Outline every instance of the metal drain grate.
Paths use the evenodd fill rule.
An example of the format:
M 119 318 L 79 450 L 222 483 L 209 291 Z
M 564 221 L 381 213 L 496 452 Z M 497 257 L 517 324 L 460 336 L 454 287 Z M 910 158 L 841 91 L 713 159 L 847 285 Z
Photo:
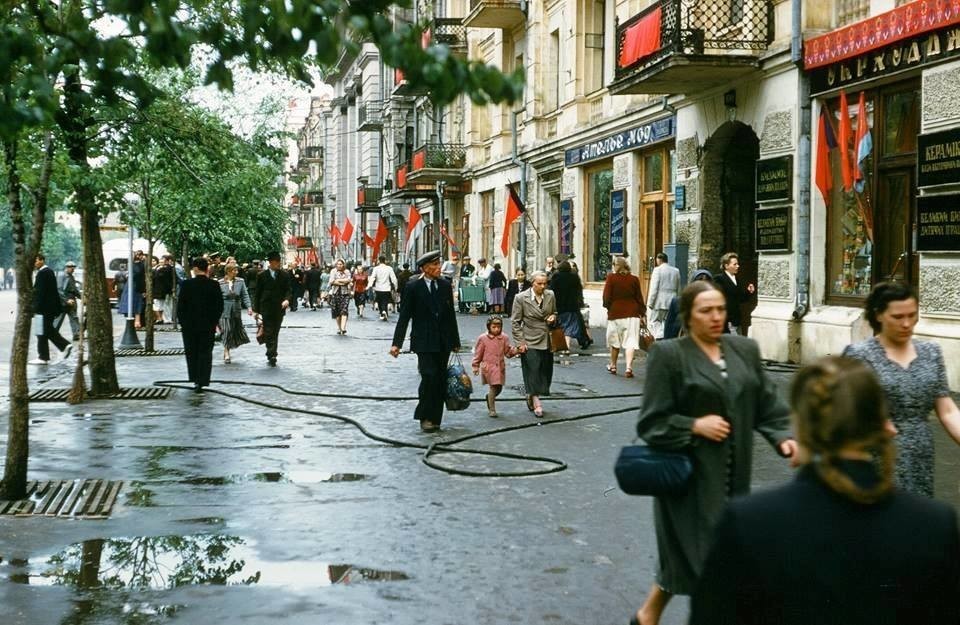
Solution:
M 172 392 L 172 388 L 146 387 L 131 387 L 121 389 L 118 393 L 105 397 L 89 398 L 92 399 L 136 399 L 141 400 L 164 399 L 168 398 Z M 66 401 L 71 389 L 55 388 L 57 389 L 40 389 L 30 394 L 29 401 L 48 402 L 55 402 Z
M 110 514 L 124 482 L 91 479 L 77 480 L 30 481 L 27 485 L 27 499 L 12 501 L 0 500 L 0 515 L 21 516 L 40 516 L 81 519 L 106 519 Z
M 158 356 L 177 356 L 186 354 L 184 348 L 178 348 L 162 349 L 150 351 L 140 348 L 122 348 L 115 350 L 115 357 L 135 357 Z

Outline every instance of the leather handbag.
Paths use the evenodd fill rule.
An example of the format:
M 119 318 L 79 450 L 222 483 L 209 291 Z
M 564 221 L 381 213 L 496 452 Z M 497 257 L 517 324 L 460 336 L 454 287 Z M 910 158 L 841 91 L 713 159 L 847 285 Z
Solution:
M 552 352 L 567 351 L 566 337 L 562 326 L 555 326 L 550 329 L 550 348 Z
M 694 468 L 688 454 L 681 452 L 666 451 L 642 445 L 630 445 L 622 448 L 615 464 L 614 471 L 620 489 L 626 494 L 642 496 L 673 496 L 685 494 Z
M 258 319 L 257 325 L 256 340 L 257 343 L 262 345 L 266 341 L 264 325 L 261 319 Z
M 638 341 L 640 349 L 646 352 L 651 348 L 655 341 L 655 337 L 650 331 L 645 323 L 641 323 L 639 331 Z

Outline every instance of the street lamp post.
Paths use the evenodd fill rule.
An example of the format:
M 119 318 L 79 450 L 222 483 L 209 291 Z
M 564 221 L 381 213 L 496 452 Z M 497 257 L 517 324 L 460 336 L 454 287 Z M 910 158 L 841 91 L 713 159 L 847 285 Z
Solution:
M 133 248 L 134 244 L 135 230 L 133 226 L 129 224 L 128 229 L 128 237 L 129 245 L 128 254 L 126 290 L 127 300 L 127 313 L 124 332 L 119 345 L 124 348 L 142 348 L 137 335 L 135 325 L 135 320 L 133 304 L 134 299 L 133 276 Z M 135 203 L 134 198 L 127 198 L 131 203 Z

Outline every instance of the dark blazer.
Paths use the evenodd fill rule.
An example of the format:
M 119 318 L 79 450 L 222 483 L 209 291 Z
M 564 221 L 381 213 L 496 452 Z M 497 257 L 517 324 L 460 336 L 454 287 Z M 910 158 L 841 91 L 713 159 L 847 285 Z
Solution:
M 583 288 L 579 276 L 571 271 L 567 272 L 562 271 L 558 271 L 549 279 L 549 288 L 554 294 L 556 298 L 556 310 L 558 313 L 571 312 L 579 312 L 581 307 L 580 305 L 583 300 Z
M 402 347 L 406 334 L 408 323 L 412 322 L 410 340 L 411 352 L 447 352 L 460 347 L 460 338 L 454 310 L 451 282 L 443 278 L 436 279 L 438 289 L 436 297 L 431 296 L 425 280 L 421 279 L 409 280 L 403 292 L 399 314 L 392 342 L 393 346 Z
M 208 332 L 213 333 L 220 320 L 223 310 L 223 299 L 219 282 L 202 275 L 187 280 L 181 285 L 177 309 L 179 322 L 184 332 Z
M 856 504 L 830 490 L 808 465 L 789 485 L 734 502 L 723 516 L 692 603 L 691 625 L 748 625 L 864 625 L 891 624 L 956 625 L 960 620 L 960 546 L 956 513 L 949 505 L 898 491 L 889 498 L 874 505 Z M 869 463 L 846 462 L 844 468 L 849 475 L 870 473 Z
M 727 309 L 727 322 L 740 327 L 742 319 L 741 309 L 742 305 L 750 300 L 752 296 L 747 292 L 741 280 L 735 284 L 729 277 L 726 272 L 721 270 L 715 277 L 715 282 L 719 287 L 725 296 Z
M 57 278 L 53 270 L 48 266 L 45 265 L 37 271 L 34 284 L 33 301 L 33 314 L 56 315 L 62 313 L 62 304 L 57 282 Z
M 257 277 L 254 293 L 253 311 L 268 319 L 282 318 L 285 312 L 281 305 L 284 300 L 292 301 L 292 280 L 289 273 L 282 269 L 276 270 L 276 277 L 271 277 L 269 269 L 263 269 Z

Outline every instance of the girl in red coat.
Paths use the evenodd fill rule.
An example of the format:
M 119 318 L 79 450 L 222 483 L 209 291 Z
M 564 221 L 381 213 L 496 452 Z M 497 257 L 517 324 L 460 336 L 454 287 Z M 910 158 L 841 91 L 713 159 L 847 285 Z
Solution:
M 486 322 L 487 332 L 479 336 L 476 343 L 472 365 L 474 375 L 481 375 L 482 382 L 490 387 L 486 398 L 489 417 L 497 417 L 495 398 L 501 393 L 505 380 L 505 357 L 515 357 L 516 351 L 503 331 L 502 320 L 499 316 L 491 316 Z

